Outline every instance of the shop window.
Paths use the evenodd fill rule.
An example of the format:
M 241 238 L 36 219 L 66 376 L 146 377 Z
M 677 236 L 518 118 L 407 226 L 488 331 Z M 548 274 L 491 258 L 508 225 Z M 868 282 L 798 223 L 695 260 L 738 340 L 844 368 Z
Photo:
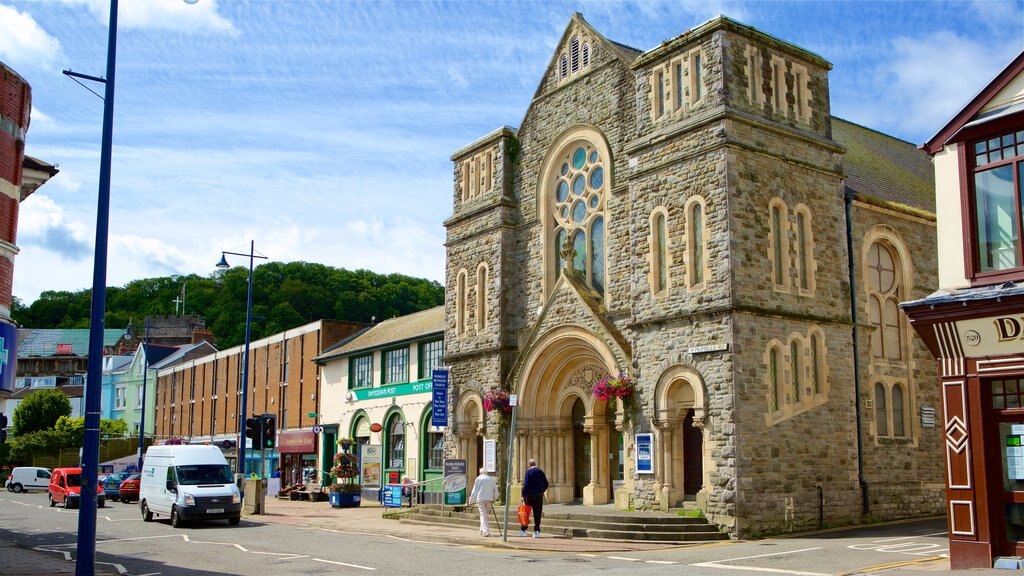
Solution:
M 400 469 L 404 468 L 405 458 L 405 424 L 400 416 L 394 415 L 389 423 L 387 430 L 387 443 L 388 467 L 392 469 Z
M 432 470 L 439 470 L 443 469 L 444 455 L 444 435 L 440 432 L 428 432 L 425 436 L 426 440 L 427 458 L 427 463 L 426 468 Z

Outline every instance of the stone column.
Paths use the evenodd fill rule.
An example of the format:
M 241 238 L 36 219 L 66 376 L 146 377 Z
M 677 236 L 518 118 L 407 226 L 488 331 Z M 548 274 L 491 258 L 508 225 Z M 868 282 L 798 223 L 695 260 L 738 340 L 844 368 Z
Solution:
M 675 442 L 675 422 L 663 422 L 658 425 L 662 432 L 660 436 L 662 460 L 662 485 L 660 493 L 658 495 L 659 507 L 666 512 L 671 506 L 671 501 L 674 490 L 673 482 L 674 478 L 673 453 L 673 449 Z

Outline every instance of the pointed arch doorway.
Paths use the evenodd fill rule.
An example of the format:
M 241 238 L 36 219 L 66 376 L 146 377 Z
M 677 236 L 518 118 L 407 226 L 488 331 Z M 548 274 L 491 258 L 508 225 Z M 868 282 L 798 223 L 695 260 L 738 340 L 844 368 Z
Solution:
M 527 460 L 533 458 L 546 473 L 549 483 L 546 501 L 550 503 L 582 502 L 585 506 L 610 502 L 612 481 L 609 457 L 615 423 L 607 420 L 607 402 L 594 400 L 592 393 L 593 383 L 610 373 L 618 373 L 625 362 L 616 358 L 605 344 L 592 333 L 576 326 L 562 326 L 551 331 L 539 339 L 526 356 L 516 387 L 519 398 L 519 409 L 516 429 L 513 482 L 520 487 Z

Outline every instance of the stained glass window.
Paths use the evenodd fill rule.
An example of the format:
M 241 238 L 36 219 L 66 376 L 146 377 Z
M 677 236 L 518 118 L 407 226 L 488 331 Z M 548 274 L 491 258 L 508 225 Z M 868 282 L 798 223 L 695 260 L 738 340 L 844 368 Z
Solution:
M 588 142 L 578 142 L 566 147 L 562 157 L 557 158 L 558 174 L 552 184 L 554 190 L 552 211 L 554 215 L 553 246 L 549 249 L 553 251 L 554 272 L 558 274 L 562 270 L 564 261 L 561 253 L 567 238 L 571 239 L 574 252 L 572 267 L 582 273 L 587 282 L 597 290 L 603 292 L 605 284 L 605 228 L 603 217 L 607 180 L 605 170 L 605 159 L 597 149 Z

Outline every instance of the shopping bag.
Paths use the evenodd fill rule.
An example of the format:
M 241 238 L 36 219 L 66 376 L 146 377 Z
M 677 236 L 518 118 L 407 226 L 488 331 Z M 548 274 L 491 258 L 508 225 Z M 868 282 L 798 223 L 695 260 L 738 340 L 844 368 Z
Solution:
M 518 508 L 517 513 L 520 526 L 525 526 L 530 523 L 530 519 L 532 512 L 532 506 L 525 504 L 521 504 Z

